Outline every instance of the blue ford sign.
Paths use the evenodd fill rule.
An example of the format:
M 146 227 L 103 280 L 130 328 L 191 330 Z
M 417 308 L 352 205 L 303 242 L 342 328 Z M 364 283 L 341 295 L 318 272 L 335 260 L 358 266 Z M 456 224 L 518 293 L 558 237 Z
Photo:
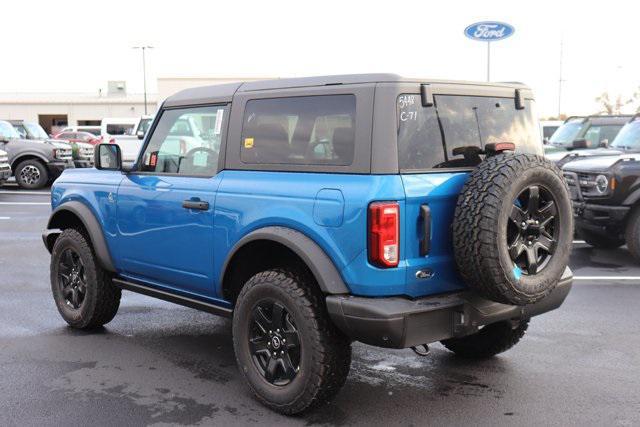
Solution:
M 465 28 L 465 35 L 469 38 L 475 40 L 488 42 L 501 40 L 513 35 L 515 31 L 514 27 L 506 23 L 490 21 L 486 21 L 473 24 Z

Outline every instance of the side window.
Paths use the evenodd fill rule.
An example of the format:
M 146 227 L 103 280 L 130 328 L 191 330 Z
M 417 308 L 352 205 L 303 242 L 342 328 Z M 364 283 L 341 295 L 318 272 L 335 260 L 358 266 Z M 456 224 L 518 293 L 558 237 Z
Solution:
M 600 138 L 598 142 L 598 144 L 604 140 L 607 140 L 609 144 L 612 143 L 615 138 L 622 128 L 622 126 L 618 125 L 611 125 L 607 126 L 603 126 L 600 134 Z
M 356 95 L 324 95 L 314 96 L 251 100 L 247 102 L 243 121 L 241 151 L 241 162 L 251 164 L 286 164 L 347 166 L 353 164 L 355 140 Z
M 110 135 L 114 136 L 123 135 L 131 135 L 134 125 L 132 124 L 106 124 L 106 132 Z
M 227 110 L 227 106 L 207 106 L 165 110 L 160 119 L 143 154 L 139 171 L 173 174 L 205 176 L 212 176 L 217 173 L 218 161 L 222 135 L 222 125 Z
M 14 127 L 16 130 L 18 134 L 21 139 L 27 139 L 27 132 L 25 127 L 21 125 L 15 125 Z

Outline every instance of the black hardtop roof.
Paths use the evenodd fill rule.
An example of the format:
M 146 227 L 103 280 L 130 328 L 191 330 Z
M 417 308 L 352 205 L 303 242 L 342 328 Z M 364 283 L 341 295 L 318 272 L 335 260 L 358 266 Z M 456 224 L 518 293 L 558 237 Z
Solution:
M 180 91 L 166 99 L 165 105 L 183 105 L 189 101 L 195 104 L 203 103 L 212 98 L 231 98 L 237 92 L 247 92 L 264 90 L 298 88 L 331 85 L 375 83 L 422 83 L 464 85 L 529 89 L 525 84 L 515 82 L 497 83 L 413 78 L 403 77 L 396 74 L 355 74 L 276 79 L 231 83 L 190 88 Z

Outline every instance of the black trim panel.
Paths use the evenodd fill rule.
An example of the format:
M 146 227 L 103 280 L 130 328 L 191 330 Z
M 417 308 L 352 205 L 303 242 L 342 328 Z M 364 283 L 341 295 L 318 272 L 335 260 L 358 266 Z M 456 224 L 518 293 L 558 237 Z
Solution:
M 249 242 L 259 240 L 270 240 L 282 244 L 290 249 L 300 257 L 310 269 L 318 283 L 322 291 L 327 294 L 348 294 L 349 292 L 340 274 L 331 260 L 325 252 L 315 242 L 305 235 L 295 230 L 288 228 L 276 226 L 271 226 L 256 230 L 248 234 L 238 241 L 229 252 L 222 268 L 222 272 L 221 277 L 224 277 L 230 262 L 236 252 Z
M 59 220 L 61 212 L 69 212 L 80 219 L 88 233 L 97 258 L 103 268 L 111 272 L 116 271 L 100 224 L 91 210 L 81 202 L 77 201 L 69 201 L 60 205 L 52 212 L 47 225 L 47 230 L 66 228 L 64 223 Z M 46 238 L 45 244 L 50 252 L 49 244 L 53 245 L 53 240 Z
M 122 289 L 149 296 L 177 304 L 224 317 L 232 317 L 233 313 L 232 309 L 215 305 L 208 302 L 198 300 L 193 298 L 180 295 L 161 290 L 144 285 L 118 278 L 114 278 L 113 281 L 115 285 Z

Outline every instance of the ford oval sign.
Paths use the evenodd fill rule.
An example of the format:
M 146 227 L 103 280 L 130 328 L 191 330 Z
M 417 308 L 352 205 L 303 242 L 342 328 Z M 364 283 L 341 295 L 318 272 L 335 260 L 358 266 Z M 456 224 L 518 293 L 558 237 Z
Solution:
M 488 42 L 501 40 L 513 35 L 515 31 L 514 27 L 508 24 L 499 22 L 489 21 L 473 23 L 465 29 L 465 35 L 469 38 L 480 41 L 484 41 Z

